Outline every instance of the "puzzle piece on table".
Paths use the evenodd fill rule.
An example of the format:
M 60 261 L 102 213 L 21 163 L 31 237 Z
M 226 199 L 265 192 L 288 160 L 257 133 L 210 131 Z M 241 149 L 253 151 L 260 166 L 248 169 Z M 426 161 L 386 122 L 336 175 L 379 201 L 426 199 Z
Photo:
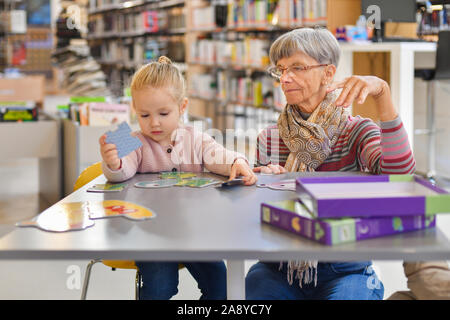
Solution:
M 288 180 L 284 180 L 267 184 L 262 183 L 257 185 L 257 187 L 264 188 L 268 188 L 273 190 L 288 191 L 295 191 L 296 189 L 295 179 L 290 179 Z
M 58 204 L 48 209 L 31 220 L 18 223 L 15 226 L 22 227 L 33 227 L 50 232 L 62 232 L 83 230 L 92 226 L 96 223 L 89 219 L 89 213 L 87 209 L 87 202 L 75 202 L 73 203 L 66 203 Z
M 163 172 L 160 174 L 160 178 L 163 179 L 175 179 L 179 180 L 193 178 L 197 176 L 195 173 L 185 172 Z
M 176 186 L 184 186 L 191 187 L 200 188 L 212 185 L 215 185 L 222 182 L 217 180 L 208 178 L 193 178 L 191 179 L 179 180 Z
M 218 185 L 218 187 L 229 187 L 239 185 L 244 185 L 244 183 L 243 178 L 234 178 L 236 179 L 225 181 Z
M 119 158 L 122 158 L 129 154 L 133 151 L 137 149 L 142 146 L 141 142 L 138 137 L 133 137 L 131 134 L 132 131 L 127 122 L 122 122 L 115 131 L 109 131 L 105 134 L 107 135 L 106 140 L 107 143 L 115 144 L 117 148 Z
M 124 217 L 136 221 L 151 219 L 157 216 L 152 210 L 147 208 L 128 202 L 117 200 L 106 200 L 104 201 L 90 201 L 87 207 L 89 214 L 90 219 L 98 219 L 118 217 Z
M 177 184 L 179 182 L 175 179 L 165 179 L 167 180 L 163 180 L 145 181 L 139 182 L 135 184 L 135 187 L 140 188 L 164 188 L 173 186 Z
M 86 191 L 89 192 L 95 192 L 100 193 L 115 192 L 119 192 L 123 190 L 126 186 L 126 184 L 121 183 L 117 184 L 108 183 L 104 184 L 97 184 L 91 187 Z

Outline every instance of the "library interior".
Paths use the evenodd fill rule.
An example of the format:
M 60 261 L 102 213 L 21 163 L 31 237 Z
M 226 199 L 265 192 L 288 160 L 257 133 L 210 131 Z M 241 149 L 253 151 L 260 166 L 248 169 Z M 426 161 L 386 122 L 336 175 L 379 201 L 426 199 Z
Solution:
M 298 276 L 302 267 L 293 262 L 304 262 L 323 279 L 323 261 L 371 261 L 363 266 L 375 281 L 370 290 L 379 299 L 450 299 L 450 183 L 450 20 L 450 0 L 0 0 L 0 299 L 12 300 L 135 299 L 150 297 L 149 273 L 141 262 L 178 261 L 179 285 L 171 299 L 192 300 L 206 297 L 189 261 L 225 261 L 228 299 L 261 299 L 254 285 L 257 270 L 283 260 Z M 436 286 L 426 294 L 417 287 L 420 280 L 409 275 L 440 269 Z M 227 165 L 207 162 L 218 153 L 233 157 Z M 341 293 L 340 299 L 365 299 L 365 289 L 357 288 L 355 297 Z M 339 104 L 329 97 L 348 99 Z M 331 75 L 327 83 L 316 79 Z M 183 164 L 190 157 L 196 163 Z M 337 264 L 328 264 L 337 273 Z

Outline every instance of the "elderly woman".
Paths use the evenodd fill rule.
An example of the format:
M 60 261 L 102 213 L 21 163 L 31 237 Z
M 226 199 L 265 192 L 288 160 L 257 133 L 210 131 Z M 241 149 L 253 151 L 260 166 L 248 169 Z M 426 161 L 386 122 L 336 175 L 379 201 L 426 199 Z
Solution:
M 288 103 L 279 117 L 278 124 L 263 130 L 258 137 L 256 172 L 273 173 L 316 171 L 368 171 L 375 174 L 407 174 L 415 171 L 415 163 L 409 144 L 407 134 L 393 105 L 388 84 L 379 78 L 371 76 L 353 76 L 338 82 L 333 82 L 340 55 L 340 47 L 334 36 L 326 29 L 303 28 L 294 30 L 283 35 L 274 42 L 270 50 L 271 68 L 270 73 L 279 80 Z M 247 299 L 383 299 L 384 288 L 371 267 L 371 261 L 344 263 L 308 261 L 291 261 L 279 263 L 258 262 L 249 270 L 246 280 Z M 361 104 L 371 95 L 375 100 L 380 120 L 380 128 L 372 120 L 348 115 L 346 108 L 354 102 Z

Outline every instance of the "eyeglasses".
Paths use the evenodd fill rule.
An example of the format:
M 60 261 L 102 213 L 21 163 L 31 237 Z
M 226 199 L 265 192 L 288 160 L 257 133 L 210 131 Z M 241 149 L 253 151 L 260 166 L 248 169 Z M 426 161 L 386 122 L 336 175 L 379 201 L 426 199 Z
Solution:
M 280 80 L 283 75 L 285 71 L 296 76 L 300 74 L 303 70 L 304 71 L 315 68 L 324 66 L 328 66 L 330 64 L 318 64 L 320 65 L 304 66 L 291 66 L 287 68 L 273 67 L 272 67 L 268 69 L 268 73 L 273 77 L 279 80 Z

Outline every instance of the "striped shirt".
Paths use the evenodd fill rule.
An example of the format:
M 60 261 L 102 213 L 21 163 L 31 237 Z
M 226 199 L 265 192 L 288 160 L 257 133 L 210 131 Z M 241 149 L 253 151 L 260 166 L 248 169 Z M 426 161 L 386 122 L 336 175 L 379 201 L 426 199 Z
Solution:
M 335 144 L 329 157 L 318 167 L 315 171 L 356 171 L 369 172 L 375 174 L 412 174 L 415 170 L 415 162 L 406 131 L 400 118 L 385 122 L 381 122 L 379 127 L 370 119 L 349 116 L 349 120 Z M 265 129 L 258 135 L 257 144 L 257 153 L 256 157 L 258 166 L 273 164 L 285 165 L 290 152 L 280 136 L 276 124 Z

